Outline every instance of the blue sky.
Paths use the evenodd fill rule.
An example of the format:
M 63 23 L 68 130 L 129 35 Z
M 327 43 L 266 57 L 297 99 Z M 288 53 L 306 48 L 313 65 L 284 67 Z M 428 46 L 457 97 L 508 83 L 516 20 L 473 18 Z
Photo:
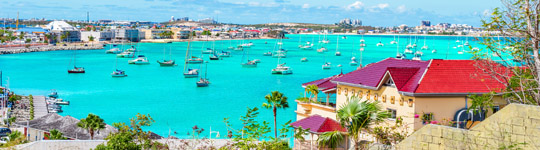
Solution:
M 34 18 L 85 20 L 87 11 L 90 12 L 90 20 L 104 19 L 154 21 L 159 22 L 169 20 L 172 15 L 177 18 L 186 16 L 196 20 L 211 17 L 218 19 L 223 22 L 246 24 L 285 22 L 323 23 L 328 24 L 337 22 L 344 18 L 361 19 L 364 25 L 381 26 L 394 26 L 403 24 L 412 25 L 419 25 L 421 20 L 429 20 L 433 23 L 439 23 L 444 22 L 479 26 L 484 15 L 494 8 L 502 6 L 500 0 L 333 0 L 329 1 L 317 0 L 128 0 L 15 0 L 0 0 L 0 17 L 15 17 L 17 12 L 20 11 L 20 18 Z

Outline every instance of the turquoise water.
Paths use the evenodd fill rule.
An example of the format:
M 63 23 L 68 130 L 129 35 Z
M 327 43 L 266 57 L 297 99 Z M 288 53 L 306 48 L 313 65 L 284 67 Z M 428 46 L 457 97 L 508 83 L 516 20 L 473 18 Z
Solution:
M 61 51 L 41 52 L 6 55 L 0 55 L 0 68 L 3 72 L 5 86 L 8 76 L 10 88 L 19 94 L 47 95 L 51 89 L 56 89 L 62 98 L 71 101 L 71 105 L 63 107 L 64 112 L 60 114 L 83 118 L 89 113 L 97 114 L 110 124 L 114 122 L 127 122 L 138 113 L 149 114 L 155 119 L 156 123 L 148 129 L 167 137 L 169 130 L 178 132 L 172 136 L 185 137 L 194 125 L 204 128 L 207 136 L 210 127 L 225 136 L 226 129 L 222 118 L 230 117 L 233 125 L 239 126 L 239 117 L 245 114 L 246 107 L 261 107 L 265 95 L 275 90 L 281 91 L 289 98 L 290 108 L 278 110 L 278 125 L 290 120 L 295 121 L 296 104 L 293 100 L 302 95 L 301 83 L 307 82 L 340 73 L 340 69 L 336 65 L 341 64 L 344 73 L 354 70 L 356 66 L 348 66 L 351 56 L 360 57 L 358 41 L 364 37 L 367 45 L 363 53 L 363 64 L 376 62 L 396 55 L 396 45 L 391 45 L 394 36 L 374 36 L 348 35 L 346 40 L 337 35 L 328 35 L 330 42 L 326 47 L 330 50 L 322 55 L 315 50 L 298 50 L 299 37 L 303 43 L 319 39 L 319 35 L 287 35 L 288 39 L 283 40 L 283 46 L 288 52 L 287 58 L 280 59 L 293 69 L 293 75 L 271 75 L 271 69 L 277 65 L 277 59 L 269 56 L 262 56 L 263 53 L 274 49 L 276 40 L 249 40 L 255 44 L 249 51 L 249 58 L 262 60 L 257 68 L 241 68 L 243 51 L 232 51 L 232 57 L 208 62 L 208 77 L 211 82 L 209 87 L 197 88 L 195 83 L 199 79 L 193 78 L 186 79 L 182 75 L 183 63 L 187 43 L 179 42 L 168 44 L 144 43 L 138 44 L 138 49 L 149 58 L 151 65 L 131 65 L 127 63 L 130 58 L 118 58 L 118 68 L 125 70 L 128 78 L 113 78 L 109 75 L 115 68 L 115 55 L 105 54 L 104 50 L 95 50 L 77 51 L 77 65 L 86 68 L 86 74 L 68 74 L 66 70 L 71 68 L 71 60 L 75 51 Z M 461 48 L 452 48 L 457 45 L 456 40 L 465 40 L 465 37 L 445 37 L 427 36 L 426 41 L 431 50 L 424 50 L 423 60 L 435 58 L 440 59 L 468 59 L 472 56 L 467 53 L 460 55 L 456 52 Z M 172 56 L 180 65 L 173 67 L 160 67 L 155 61 L 163 58 L 163 49 L 172 49 Z M 210 46 L 212 42 L 192 42 L 193 53 L 200 55 L 203 46 Z M 215 46 L 225 50 L 228 46 L 238 44 L 242 41 L 216 41 Z M 259 120 L 273 121 L 271 110 L 261 109 Z M 400 36 L 400 52 L 408 44 L 409 36 Z M 322 71 L 321 67 L 325 61 L 331 62 L 334 68 Z M 337 38 L 342 56 L 334 56 Z M 418 48 L 423 46 L 424 37 L 418 37 Z M 374 46 L 381 40 L 386 45 L 382 47 Z M 307 57 L 309 62 L 300 62 L 301 57 Z M 472 47 L 479 46 L 469 38 Z M 439 51 L 434 54 L 430 53 L 433 48 Z M 205 66 L 193 65 L 203 69 Z

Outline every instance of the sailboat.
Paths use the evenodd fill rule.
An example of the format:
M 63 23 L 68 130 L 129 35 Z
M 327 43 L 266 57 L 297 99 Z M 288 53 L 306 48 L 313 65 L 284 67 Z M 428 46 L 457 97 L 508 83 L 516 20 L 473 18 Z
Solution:
M 384 46 L 384 44 L 382 42 L 382 38 L 381 36 L 379 43 L 378 42 L 376 46 L 380 47 L 378 46 Z
M 118 45 L 113 45 L 113 48 L 110 49 L 106 51 L 106 54 L 118 54 L 122 52 L 123 51 L 116 47 Z
M 424 44 L 421 48 L 422 50 L 426 50 L 430 48 L 426 45 L 426 37 L 424 37 Z
M 326 62 L 322 65 L 322 69 L 326 70 L 327 69 L 331 69 L 331 63 L 330 62 Z
M 242 63 L 242 65 L 241 63 L 242 67 L 251 68 L 257 67 L 257 62 L 249 60 L 249 50 L 245 51 L 243 58 L 245 56 L 247 60 L 247 61 L 246 63 Z
M 287 64 L 285 63 L 282 64 L 280 63 L 281 57 L 278 57 L 277 63 L 277 67 L 273 69 L 272 69 L 271 73 L 274 74 L 288 75 L 293 73 L 291 68 L 285 65 Z
M 392 44 L 397 44 L 396 40 L 395 39 L 396 35 L 394 35 L 394 40 L 389 43 Z
M 398 45 L 397 43 L 396 52 L 397 52 L 396 57 L 398 59 L 404 59 L 405 57 L 405 55 L 402 55 L 399 51 L 399 44 Z M 398 38 L 398 43 L 399 43 L 399 36 Z
M 163 61 L 161 61 L 157 60 L 157 61 L 160 65 L 161 66 L 174 66 L 176 65 L 174 60 L 171 59 L 172 55 L 172 51 L 170 47 L 169 54 L 169 60 L 166 60 L 165 58 L 165 48 L 164 51 L 163 50 L 164 54 Z
M 73 69 L 69 69 L 68 72 L 69 73 L 85 73 L 85 69 L 82 67 L 77 67 L 76 64 L 76 50 L 74 50 L 73 60 L 74 66 L 74 68 Z
M 208 78 L 207 77 L 207 69 L 208 71 L 207 67 L 207 63 L 206 63 L 204 79 L 202 76 L 199 81 L 196 82 L 197 87 L 207 87 L 210 83 Z
M 466 40 L 466 41 L 464 45 L 465 46 L 469 46 L 468 37 L 467 35 Z
M 354 57 L 354 50 L 355 52 L 354 44 L 355 46 L 354 42 L 354 40 L 352 44 L 352 47 L 351 56 L 352 54 L 351 58 L 351 62 L 348 63 L 352 66 L 357 66 L 358 64 L 357 60 L 356 62 L 356 57 Z
M 118 58 L 119 57 L 115 58 L 115 69 L 111 74 L 112 77 L 126 77 L 127 75 L 126 76 L 125 71 L 118 69 Z
M 341 52 L 339 50 L 339 37 L 337 37 L 336 48 L 335 56 L 341 56 Z
M 187 78 L 194 78 L 198 77 L 198 69 L 188 68 L 188 63 L 189 65 L 188 60 L 189 58 L 188 57 L 189 55 L 190 45 L 192 37 L 189 37 L 188 44 L 186 52 L 185 61 L 183 72 L 184 77 Z

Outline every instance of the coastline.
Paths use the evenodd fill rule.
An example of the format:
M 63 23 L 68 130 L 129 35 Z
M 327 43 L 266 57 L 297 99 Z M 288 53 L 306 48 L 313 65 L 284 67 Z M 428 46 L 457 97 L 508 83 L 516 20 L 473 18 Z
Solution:
M 266 37 L 248 38 L 232 38 L 234 39 L 228 38 L 214 37 L 204 38 L 206 37 L 196 38 L 192 39 L 192 41 L 219 41 L 238 40 L 251 40 L 270 39 L 275 39 L 277 38 L 268 37 L 264 36 Z M 188 39 L 144 39 L 139 42 L 141 43 L 160 43 L 177 42 L 188 42 Z
M 367 33 L 363 34 L 351 33 L 332 33 L 327 35 L 370 35 L 387 36 L 440 36 L 457 37 L 478 37 L 481 35 L 439 35 L 421 34 L 410 34 L 412 33 L 406 34 L 397 34 L 379 33 Z M 300 33 L 298 34 L 312 35 L 316 35 L 319 33 Z
M 28 48 L 24 47 L 18 47 L 4 48 L 0 48 L 0 55 L 9 54 L 27 53 L 34 52 L 56 51 L 61 50 L 87 50 L 100 49 L 104 49 L 103 45 L 101 44 L 96 45 L 80 46 L 75 46 L 71 44 L 72 45 L 66 46 L 54 46 L 50 45 L 40 46 L 33 46 Z

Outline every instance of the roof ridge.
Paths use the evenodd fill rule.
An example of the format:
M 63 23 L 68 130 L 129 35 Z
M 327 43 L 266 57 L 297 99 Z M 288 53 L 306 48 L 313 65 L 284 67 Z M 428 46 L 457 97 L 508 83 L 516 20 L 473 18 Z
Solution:
M 322 123 L 316 131 L 319 132 L 324 125 L 325 127 L 325 124 L 328 120 L 330 118 L 326 117 L 325 117 L 323 122 Z
M 420 79 L 419 78 L 417 85 L 416 83 L 416 87 L 414 87 L 413 93 L 416 93 L 416 91 L 420 85 L 424 78 L 424 77 L 430 68 L 432 63 L 434 59 L 430 59 L 429 63 L 426 67 L 423 74 L 422 75 Z

